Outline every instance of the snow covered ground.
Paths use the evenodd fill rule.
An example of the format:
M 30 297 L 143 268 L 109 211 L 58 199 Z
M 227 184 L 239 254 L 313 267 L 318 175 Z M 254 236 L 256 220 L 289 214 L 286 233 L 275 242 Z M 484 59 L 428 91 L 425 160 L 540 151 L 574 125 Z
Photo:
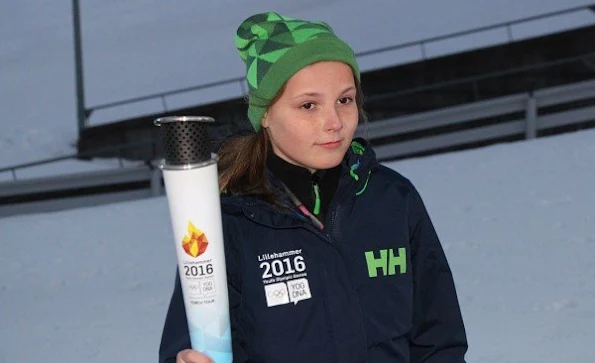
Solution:
M 388 165 L 412 179 L 422 194 L 441 238 L 454 273 L 470 343 L 468 362 L 517 363 L 587 362 L 592 360 L 592 344 L 595 339 L 595 169 L 595 129 L 527 142 L 499 145 L 481 149 L 397 162 Z M 147 362 L 156 360 L 161 330 L 172 288 L 175 265 L 174 249 L 166 198 L 160 198 L 45 214 L 23 216 L 0 219 L 0 362 Z

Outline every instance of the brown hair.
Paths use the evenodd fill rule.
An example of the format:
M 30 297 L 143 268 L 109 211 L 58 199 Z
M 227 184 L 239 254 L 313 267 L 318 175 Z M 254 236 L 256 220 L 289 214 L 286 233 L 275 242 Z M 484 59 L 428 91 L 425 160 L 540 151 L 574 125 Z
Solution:
M 269 150 L 269 136 L 265 129 L 261 128 L 258 132 L 228 139 L 222 145 L 218 152 L 219 160 L 218 164 L 220 192 L 232 195 L 252 195 L 272 204 L 276 205 L 276 199 L 268 185 L 266 175 L 267 154 Z M 367 125 L 368 119 L 363 109 L 364 99 L 360 82 L 355 78 L 356 90 L 356 101 L 360 121 Z M 267 102 L 267 107 L 273 103 L 276 99 Z M 282 88 L 277 97 L 283 92 Z

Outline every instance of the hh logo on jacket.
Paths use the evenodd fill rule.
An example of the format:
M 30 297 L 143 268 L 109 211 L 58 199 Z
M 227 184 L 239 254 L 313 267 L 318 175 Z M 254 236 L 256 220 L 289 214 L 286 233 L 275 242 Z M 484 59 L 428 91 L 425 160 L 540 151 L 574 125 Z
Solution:
M 397 265 L 399 268 L 399 273 L 404 275 L 407 271 L 407 259 L 406 248 L 398 248 L 395 254 L 395 249 L 387 249 L 379 250 L 377 255 L 374 251 L 366 251 L 365 255 L 368 271 L 369 278 L 374 278 L 378 276 L 380 271 L 383 276 L 389 276 L 397 274 Z

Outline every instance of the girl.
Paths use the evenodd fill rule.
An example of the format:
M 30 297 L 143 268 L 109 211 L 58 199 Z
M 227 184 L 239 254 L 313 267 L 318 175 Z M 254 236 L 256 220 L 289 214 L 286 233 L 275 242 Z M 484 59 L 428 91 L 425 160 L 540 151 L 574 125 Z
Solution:
M 393 362 L 462 363 L 467 349 L 466 336 L 450 269 L 421 197 L 408 179 L 378 163 L 372 150 L 364 139 L 352 139 L 359 120 L 364 119 L 359 69 L 352 49 L 335 35 L 326 23 L 299 20 L 272 13 L 262 13 L 246 19 L 237 30 L 236 45 L 247 68 L 247 79 L 250 87 L 248 115 L 256 133 L 226 141 L 219 152 L 220 185 L 229 292 L 234 362 Z M 180 284 L 178 276 L 165 324 L 160 351 L 160 362 L 207 362 L 207 356 L 191 350 Z

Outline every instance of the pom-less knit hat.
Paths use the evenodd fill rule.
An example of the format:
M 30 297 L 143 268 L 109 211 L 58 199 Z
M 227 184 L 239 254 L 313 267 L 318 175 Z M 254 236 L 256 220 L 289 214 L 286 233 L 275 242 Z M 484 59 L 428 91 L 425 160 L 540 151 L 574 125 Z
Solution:
M 246 76 L 249 87 L 249 103 L 248 116 L 252 125 L 257 132 L 260 128 L 262 119 L 269 104 L 275 97 L 286 81 L 301 69 L 311 64 L 321 61 L 339 61 L 350 65 L 356 78 L 360 80 L 360 72 L 353 50 L 343 41 L 336 36 L 331 28 L 324 22 L 313 22 L 291 18 L 272 12 L 268 12 L 251 16 L 242 22 L 237 31 L 235 42 L 241 58 L 246 64 L 247 72 Z

